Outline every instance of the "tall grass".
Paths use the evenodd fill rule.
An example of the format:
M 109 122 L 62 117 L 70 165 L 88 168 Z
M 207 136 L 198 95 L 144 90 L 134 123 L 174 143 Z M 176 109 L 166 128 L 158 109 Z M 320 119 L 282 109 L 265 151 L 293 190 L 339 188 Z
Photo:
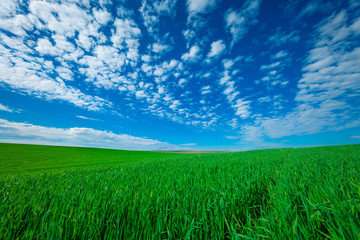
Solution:
M 56 173 L 37 173 L 32 175 L 7 177 L 0 181 L 0 235 L 2 239 L 194 239 L 360 239 L 360 145 L 301 149 L 289 149 L 267 150 L 236 153 L 188 156 L 148 161 L 139 161 L 124 165 L 101 167 L 90 169 L 77 168 Z

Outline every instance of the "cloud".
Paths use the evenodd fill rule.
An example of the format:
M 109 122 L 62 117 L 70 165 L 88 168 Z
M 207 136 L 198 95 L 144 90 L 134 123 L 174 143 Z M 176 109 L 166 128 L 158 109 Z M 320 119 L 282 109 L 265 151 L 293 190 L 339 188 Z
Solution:
M 267 65 L 261 65 L 260 69 L 262 70 L 266 70 L 273 69 L 281 65 L 281 62 L 277 62 Z
M 151 56 L 149 55 L 142 55 L 141 58 L 141 60 L 147 63 L 151 61 Z
M 13 112 L 14 111 L 10 108 L 4 105 L 3 106 L 0 102 L 0 111 L 1 111 Z
M 172 48 L 168 45 L 159 43 L 153 43 L 152 46 L 152 51 L 155 53 L 160 53 L 169 51 Z
M 137 98 L 143 98 L 147 97 L 147 96 L 144 91 L 145 90 L 139 90 L 138 92 L 137 90 L 135 94 Z
M 150 17 L 146 28 L 153 28 L 148 42 L 140 40 L 149 35 L 137 24 L 139 20 L 134 11 L 122 6 L 113 11 L 111 1 L 102 1 L 99 7 L 94 7 L 87 1 L 39 1 L 31 0 L 26 2 L 14 1 L 1 1 L 0 20 L 1 25 L 0 42 L 0 84 L 7 89 L 47 101 L 66 103 L 88 110 L 113 112 L 121 103 L 111 101 L 114 95 L 118 95 L 123 99 L 122 103 L 132 111 L 136 111 L 137 104 L 142 104 L 143 113 L 153 115 L 183 124 L 201 127 L 209 127 L 217 121 L 214 116 L 215 107 L 189 105 L 188 103 L 194 100 L 192 94 L 200 91 L 200 87 L 180 93 L 172 88 L 180 83 L 181 87 L 187 84 L 182 79 L 193 79 L 196 73 L 192 74 L 186 61 L 195 61 L 202 57 L 200 45 L 193 43 L 180 61 L 172 58 L 162 61 L 161 55 L 173 49 L 173 39 L 169 33 L 158 40 L 158 32 L 162 15 L 175 16 L 176 1 L 143 1 L 144 18 Z M 193 9 L 193 13 L 202 13 L 215 7 L 214 3 L 206 3 L 205 10 Z M 204 94 L 210 91 L 203 89 Z M 212 88 L 211 92 L 217 90 Z
M 300 36 L 298 32 L 299 31 L 294 31 L 287 33 L 286 31 L 282 31 L 281 28 L 277 28 L 276 32 L 272 35 L 269 37 L 268 41 L 272 43 L 275 46 L 280 46 L 289 43 L 296 43 L 300 41 Z
M 17 58 L 17 62 L 13 65 L 8 61 L 8 57 L 13 55 L 8 52 L 8 50 L 3 48 L 1 50 L 3 54 L 0 58 L 0 82 L 7 84 L 10 87 L 22 92 L 47 100 L 62 100 L 71 103 L 76 106 L 96 111 L 101 109 L 104 106 L 112 104 L 99 97 L 88 95 L 73 87 L 66 85 L 64 81 L 59 78 L 53 79 L 47 75 L 45 60 L 42 65 L 32 57 L 29 57 L 33 62 L 28 62 L 21 58 Z M 14 38 L 13 41 L 17 41 Z
M 208 58 L 217 56 L 223 53 L 226 48 L 226 47 L 222 40 L 220 40 L 213 42 L 211 45 L 211 49 L 207 56 Z
M 41 29 L 45 27 L 52 31 L 61 36 L 72 37 L 76 31 L 81 31 L 84 29 L 88 29 L 91 27 L 95 27 L 96 24 L 90 21 L 92 17 L 86 13 L 86 11 L 75 4 L 64 3 L 64 4 L 53 3 L 40 1 L 30 1 L 29 8 L 30 12 L 40 20 L 37 24 L 37 28 Z M 96 26 L 96 30 L 97 30 L 99 26 Z M 53 13 L 56 13 L 56 18 L 55 16 Z
M 77 115 L 76 117 L 81 119 L 88 120 L 97 121 L 101 121 L 101 120 L 89 117 L 81 116 L 82 115 Z
M 230 59 L 224 59 L 223 62 L 224 68 L 227 69 L 231 68 L 234 64 L 234 61 Z
M 231 139 L 231 140 L 235 139 L 239 139 L 241 137 L 237 136 L 225 136 L 226 139 Z
M 198 144 L 196 143 L 184 143 L 186 144 L 181 144 L 179 145 L 186 146 L 195 146 Z
M 174 12 L 174 8 L 177 2 L 177 0 L 169 0 L 155 1 L 151 1 L 143 0 L 141 6 L 139 10 L 144 20 L 144 24 L 150 34 L 157 39 L 158 39 L 157 35 L 155 34 L 159 31 L 158 27 L 159 29 L 160 16 L 164 15 L 169 16 Z
M 234 113 L 235 115 L 241 117 L 239 118 L 245 119 L 249 117 L 251 113 L 250 110 L 250 105 L 251 101 L 245 101 L 244 99 L 238 98 L 240 94 L 240 92 L 236 90 L 235 86 L 235 81 L 232 80 L 232 76 L 229 75 L 229 71 L 225 70 L 222 75 L 223 75 L 219 82 L 220 85 L 224 87 L 223 93 L 226 97 L 227 100 L 231 107 L 235 111 Z
M 211 10 L 216 6 L 217 2 L 217 0 L 187 0 L 187 5 L 190 16 L 191 15 L 199 13 L 206 13 L 206 12 Z
M 283 50 L 282 50 L 278 52 L 274 55 L 272 57 L 273 60 L 280 59 L 285 57 L 288 56 L 289 53 L 287 51 Z
M 183 78 L 179 80 L 179 83 L 178 83 L 180 87 L 184 87 L 184 85 L 187 81 L 187 80 Z
M 195 61 L 200 58 L 199 51 L 200 53 L 200 48 L 197 46 L 192 46 L 189 51 L 189 52 L 182 55 L 181 59 L 185 61 Z
M 281 73 L 285 66 L 286 60 L 286 59 L 281 61 L 277 61 L 270 64 L 261 65 L 260 68 L 260 70 L 267 72 L 267 75 L 261 79 L 264 82 L 273 86 L 279 85 L 282 86 L 286 86 L 289 82 L 289 81 L 285 79 Z M 279 55 L 283 53 L 282 52 L 280 52 L 275 55 Z
M 255 24 L 256 22 L 256 16 L 258 15 L 261 2 L 261 0 L 247 0 L 244 4 L 242 10 L 238 11 L 231 9 L 226 12 L 225 17 L 226 26 L 228 30 L 232 35 L 232 39 L 231 46 L 232 46 L 242 38 L 247 33 L 248 29 L 250 26 Z
M 341 122 L 344 120 L 343 117 L 333 113 L 334 110 L 340 108 L 345 108 L 344 104 L 338 101 L 329 100 L 322 103 L 317 107 L 310 106 L 306 104 L 301 105 L 283 117 L 280 116 L 271 118 L 265 117 L 257 118 L 253 125 L 244 125 L 242 128 L 243 137 L 249 141 L 256 141 L 266 136 L 272 138 L 280 138 L 288 136 L 299 135 L 314 134 L 321 131 L 332 130 Z
M 28 8 L 29 12 L 27 15 L 21 15 L 25 12 L 18 12 L 16 16 L 11 14 L 6 16 L 8 20 L 6 27 L 8 29 L 38 29 L 35 31 L 28 31 L 29 35 L 24 31 L 16 30 L 11 37 L 7 36 L 3 31 L 0 35 L 0 50 L 2 53 L 0 57 L 0 82 L 17 91 L 31 95 L 48 101 L 57 100 L 68 102 L 76 106 L 91 110 L 99 110 L 105 106 L 111 106 L 111 103 L 99 97 L 86 94 L 77 88 L 64 82 L 64 80 L 73 80 L 73 70 L 68 63 L 77 61 L 84 54 L 82 50 L 77 48 L 68 38 L 75 38 L 74 32 L 78 31 L 80 36 L 91 34 L 94 36 L 99 36 L 97 23 L 91 22 L 92 16 L 83 9 L 76 5 L 68 3 L 62 4 L 35 1 L 31 1 Z M 31 34 L 38 31 L 44 36 L 49 36 L 37 39 Z M 18 27 L 16 19 L 22 19 Z M 91 48 L 91 44 L 87 48 Z
M 238 99 L 232 106 L 235 110 L 235 114 L 243 119 L 248 118 L 250 115 L 251 114 L 250 109 L 250 101 L 245 101 L 241 99 Z
M 83 146 L 90 147 L 96 147 L 120 149 L 135 150 L 170 150 L 177 149 L 180 147 L 156 140 L 132 136 L 125 134 L 117 134 L 110 131 L 105 131 L 88 128 L 77 127 L 69 128 L 63 128 L 47 127 L 25 123 L 13 122 L 2 119 L 0 119 L 0 141 L 5 142 L 32 143 L 38 143 L 56 145 Z
M 318 32 L 319 36 L 315 44 L 313 49 L 309 51 L 305 66 L 303 68 L 303 75 L 298 84 L 300 90 L 296 97 L 296 101 L 312 103 L 322 101 L 329 99 L 339 99 L 350 104 L 347 100 L 346 95 L 356 94 L 360 95 L 355 91 L 360 89 L 360 84 L 358 80 L 360 76 L 360 71 L 357 67 L 360 63 L 360 48 L 352 42 L 353 37 L 360 33 L 360 31 L 353 31 L 352 28 L 356 22 L 349 24 L 346 18 L 346 13 L 342 11 L 337 14 L 330 17 L 319 27 Z M 342 48 L 346 45 L 347 49 Z
M 349 138 L 354 139 L 360 139 L 360 136 L 349 136 Z
M 61 79 L 68 80 L 70 81 L 73 80 L 73 71 L 72 71 L 68 68 L 63 67 L 59 66 L 60 67 L 56 67 L 55 69 Z
M 18 10 L 18 1 L 14 0 L 3 0 L 5 1 L 0 1 L 0 16 L 1 18 L 14 16 L 16 13 L 17 8 Z
M 57 48 L 53 46 L 51 42 L 47 39 L 39 39 L 35 48 L 40 54 L 47 55 L 47 54 L 50 55 L 54 56 L 59 55 L 59 52 Z
M 358 80 L 360 77 L 360 70 L 356 67 L 360 65 L 360 49 L 353 39 L 360 33 L 355 26 L 358 20 L 357 19 L 349 20 L 347 11 L 341 11 L 326 18 L 325 18 L 314 33 L 313 47 L 308 53 L 302 68 L 302 76 L 297 85 L 298 91 L 295 98 L 297 105 L 293 110 L 281 116 L 273 117 L 258 117 L 253 124 L 243 126 L 242 131 L 244 138 L 250 141 L 256 141 L 265 137 L 274 138 L 279 138 L 288 136 L 312 134 L 329 131 L 337 131 L 348 128 L 360 126 L 359 115 L 360 83 Z M 272 69 L 273 66 L 269 65 L 265 69 Z
M 93 12 L 96 20 L 102 25 L 106 25 L 112 18 L 112 17 L 111 13 L 110 13 L 105 10 L 100 9 L 98 10 L 94 10 Z
M 301 10 L 297 9 L 294 11 L 299 14 L 296 17 L 296 21 L 303 21 L 302 17 L 303 18 L 305 18 L 313 15 L 319 12 L 324 13 L 328 13 L 335 12 L 336 9 L 340 7 L 340 2 L 333 1 L 313 0 L 314 1 L 309 1 Z M 349 2 L 351 6 L 351 1 L 349 1 Z
M 202 95 L 208 94 L 212 92 L 211 89 L 211 88 L 209 85 L 207 86 L 202 87 L 200 91 Z

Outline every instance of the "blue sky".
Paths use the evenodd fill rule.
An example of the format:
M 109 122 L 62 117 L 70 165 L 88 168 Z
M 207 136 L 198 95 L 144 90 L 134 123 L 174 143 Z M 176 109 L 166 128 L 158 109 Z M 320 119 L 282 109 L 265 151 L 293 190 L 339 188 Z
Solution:
M 237 1 L 203 0 L 126 1 L 90 0 L 29 1 L 1 0 L 0 5 L 0 142 L 47 144 L 147 150 L 178 150 L 183 149 L 206 150 L 241 150 L 280 147 L 294 147 L 360 143 L 360 5 L 358 1 L 267 1 L 255 0 Z

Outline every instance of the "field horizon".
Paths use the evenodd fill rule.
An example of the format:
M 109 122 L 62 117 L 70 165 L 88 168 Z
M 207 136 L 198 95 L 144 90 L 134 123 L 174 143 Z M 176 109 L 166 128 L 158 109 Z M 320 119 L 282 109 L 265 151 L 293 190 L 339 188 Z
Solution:
M 306 149 L 313 149 L 327 147 L 356 146 L 360 146 L 360 144 L 353 144 L 331 145 L 321 146 L 282 148 L 277 148 L 259 149 L 239 151 L 199 151 L 195 150 L 191 151 L 187 150 L 132 150 L 105 148 L 69 146 L 47 145 L 15 143 L 0 143 L 0 173 L 0 177 L 6 172 L 11 172 L 15 169 L 20 172 L 25 171 L 34 172 L 47 170 L 39 165 L 39 169 L 33 168 L 38 162 L 43 163 L 44 160 L 49 160 L 47 164 L 48 167 L 53 165 L 54 169 L 66 169 L 74 167 L 97 167 L 101 164 L 109 165 L 123 163 L 134 158 L 151 160 L 151 159 L 174 158 L 183 156 L 187 157 L 199 155 L 224 154 L 277 150 Z M 31 164 L 28 166 L 25 164 L 18 168 L 20 162 L 18 160 L 19 154 L 23 158 L 22 162 Z M 14 167 L 10 164 L 4 165 L 4 161 L 11 162 L 11 161 L 15 162 Z M 98 155 L 87 155 L 87 150 Z M 68 167 L 70 161 L 75 161 L 69 166 Z M 52 160 L 60 160 L 56 163 Z M 77 150 L 83 151 L 79 153 Z M 106 157 L 109 158 L 104 161 Z M 35 158 L 38 158 L 35 162 Z

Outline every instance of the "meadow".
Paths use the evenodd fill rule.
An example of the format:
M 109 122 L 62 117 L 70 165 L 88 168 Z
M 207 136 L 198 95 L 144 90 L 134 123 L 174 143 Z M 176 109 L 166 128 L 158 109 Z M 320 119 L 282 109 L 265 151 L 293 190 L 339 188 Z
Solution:
M 5 144 L 0 144 L 0 239 L 360 239 L 360 145 L 352 145 L 291 149 L 278 149 L 223 153 L 193 154 L 130 151 L 84 148 Z

